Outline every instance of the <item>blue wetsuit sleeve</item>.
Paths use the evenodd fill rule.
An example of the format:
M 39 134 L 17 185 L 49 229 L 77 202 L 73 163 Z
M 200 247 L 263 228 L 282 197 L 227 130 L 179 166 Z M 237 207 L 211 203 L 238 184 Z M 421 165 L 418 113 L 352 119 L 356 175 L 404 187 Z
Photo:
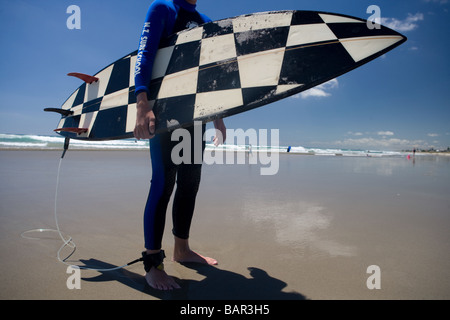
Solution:
M 150 84 L 153 68 L 154 61 L 158 50 L 160 41 L 163 35 L 167 17 L 168 9 L 166 5 L 160 1 L 153 2 L 148 11 L 140 39 L 135 69 L 135 87 L 136 85 L 135 94 L 137 95 L 142 92 L 148 92 L 148 85 Z
M 209 18 L 209 17 L 204 14 L 200 13 L 201 16 L 205 24 L 206 23 L 213 21 Z

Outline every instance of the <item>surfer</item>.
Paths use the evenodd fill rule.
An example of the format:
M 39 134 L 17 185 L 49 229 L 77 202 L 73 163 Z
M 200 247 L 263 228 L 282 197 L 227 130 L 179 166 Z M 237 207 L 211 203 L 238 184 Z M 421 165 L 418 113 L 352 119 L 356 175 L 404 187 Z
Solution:
M 145 277 L 148 284 L 155 289 L 166 290 L 181 288 L 164 270 L 163 266 L 164 252 L 161 247 L 167 207 L 176 181 L 177 185 L 172 209 L 173 227 L 173 232 L 175 240 L 173 260 L 177 262 L 194 262 L 212 265 L 218 264 L 215 259 L 203 256 L 191 250 L 188 241 L 190 227 L 194 210 L 196 197 L 200 182 L 202 165 L 194 162 L 175 165 L 171 158 L 171 152 L 176 142 L 171 141 L 171 132 L 155 135 L 155 116 L 148 100 L 148 86 L 150 82 L 154 60 L 160 43 L 170 35 L 185 29 L 197 26 L 211 20 L 196 10 L 197 0 L 155 0 L 151 5 L 147 14 L 140 40 L 135 72 L 135 78 L 137 102 L 137 117 L 134 134 L 137 139 L 150 139 L 150 148 L 152 167 L 152 177 L 151 186 L 144 212 L 144 228 L 145 250 L 142 254 L 146 273 Z M 214 143 L 224 142 L 226 137 L 226 129 L 222 119 L 214 121 L 217 134 Z M 194 138 L 193 127 L 187 129 Z M 202 143 L 202 154 L 205 147 L 205 141 L 195 142 Z M 202 125 L 203 134 L 206 126 Z

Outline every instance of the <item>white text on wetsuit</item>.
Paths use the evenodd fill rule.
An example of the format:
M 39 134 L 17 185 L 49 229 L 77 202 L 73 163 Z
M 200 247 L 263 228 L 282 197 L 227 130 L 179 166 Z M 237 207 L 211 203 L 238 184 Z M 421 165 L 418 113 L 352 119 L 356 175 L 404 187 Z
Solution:
M 139 75 L 141 70 L 141 63 L 143 52 L 147 44 L 148 37 L 147 35 L 150 31 L 150 22 L 145 22 L 144 26 L 140 40 L 140 44 L 137 57 L 135 69 L 135 75 Z

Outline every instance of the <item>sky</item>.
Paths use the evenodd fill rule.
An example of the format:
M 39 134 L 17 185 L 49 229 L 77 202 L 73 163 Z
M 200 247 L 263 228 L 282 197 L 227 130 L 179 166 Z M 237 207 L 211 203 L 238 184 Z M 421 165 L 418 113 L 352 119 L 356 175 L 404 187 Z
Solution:
M 380 7 L 381 23 L 398 31 L 408 37 L 408 41 L 385 55 L 332 81 L 303 93 L 254 110 L 225 118 L 226 126 L 231 129 L 279 129 L 280 145 L 328 148 L 395 150 L 418 148 L 447 149 L 450 145 L 450 12 L 450 0 L 275 0 L 198 0 L 198 10 L 215 20 L 257 12 L 283 10 L 313 10 L 344 14 L 367 19 L 373 14 L 366 11 L 371 4 Z M 43 111 L 46 107 L 60 107 L 80 84 L 80 80 L 65 75 L 70 72 L 94 74 L 119 58 L 137 49 L 140 33 L 151 0 L 0 0 L 0 133 L 52 135 L 61 116 Z M 72 5 L 80 7 L 80 29 L 68 29 L 67 22 L 73 13 L 67 9 Z

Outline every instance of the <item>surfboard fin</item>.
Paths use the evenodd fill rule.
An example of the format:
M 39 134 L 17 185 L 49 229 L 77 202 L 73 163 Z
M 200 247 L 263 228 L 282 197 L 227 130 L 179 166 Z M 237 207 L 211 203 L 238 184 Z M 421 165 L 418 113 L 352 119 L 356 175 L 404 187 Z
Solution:
M 53 108 L 45 108 L 44 111 L 49 112 L 55 112 L 61 114 L 63 116 L 69 116 L 73 114 L 74 112 L 70 110 L 65 109 Z
M 89 84 L 93 84 L 91 83 L 96 82 L 100 79 L 99 78 L 92 76 L 80 73 L 69 73 L 66 75 L 76 77 L 80 79 Z
M 53 131 L 58 132 L 70 132 L 79 134 L 86 133 L 88 130 L 88 128 L 79 128 L 71 127 L 67 127 L 65 128 L 58 128 Z

